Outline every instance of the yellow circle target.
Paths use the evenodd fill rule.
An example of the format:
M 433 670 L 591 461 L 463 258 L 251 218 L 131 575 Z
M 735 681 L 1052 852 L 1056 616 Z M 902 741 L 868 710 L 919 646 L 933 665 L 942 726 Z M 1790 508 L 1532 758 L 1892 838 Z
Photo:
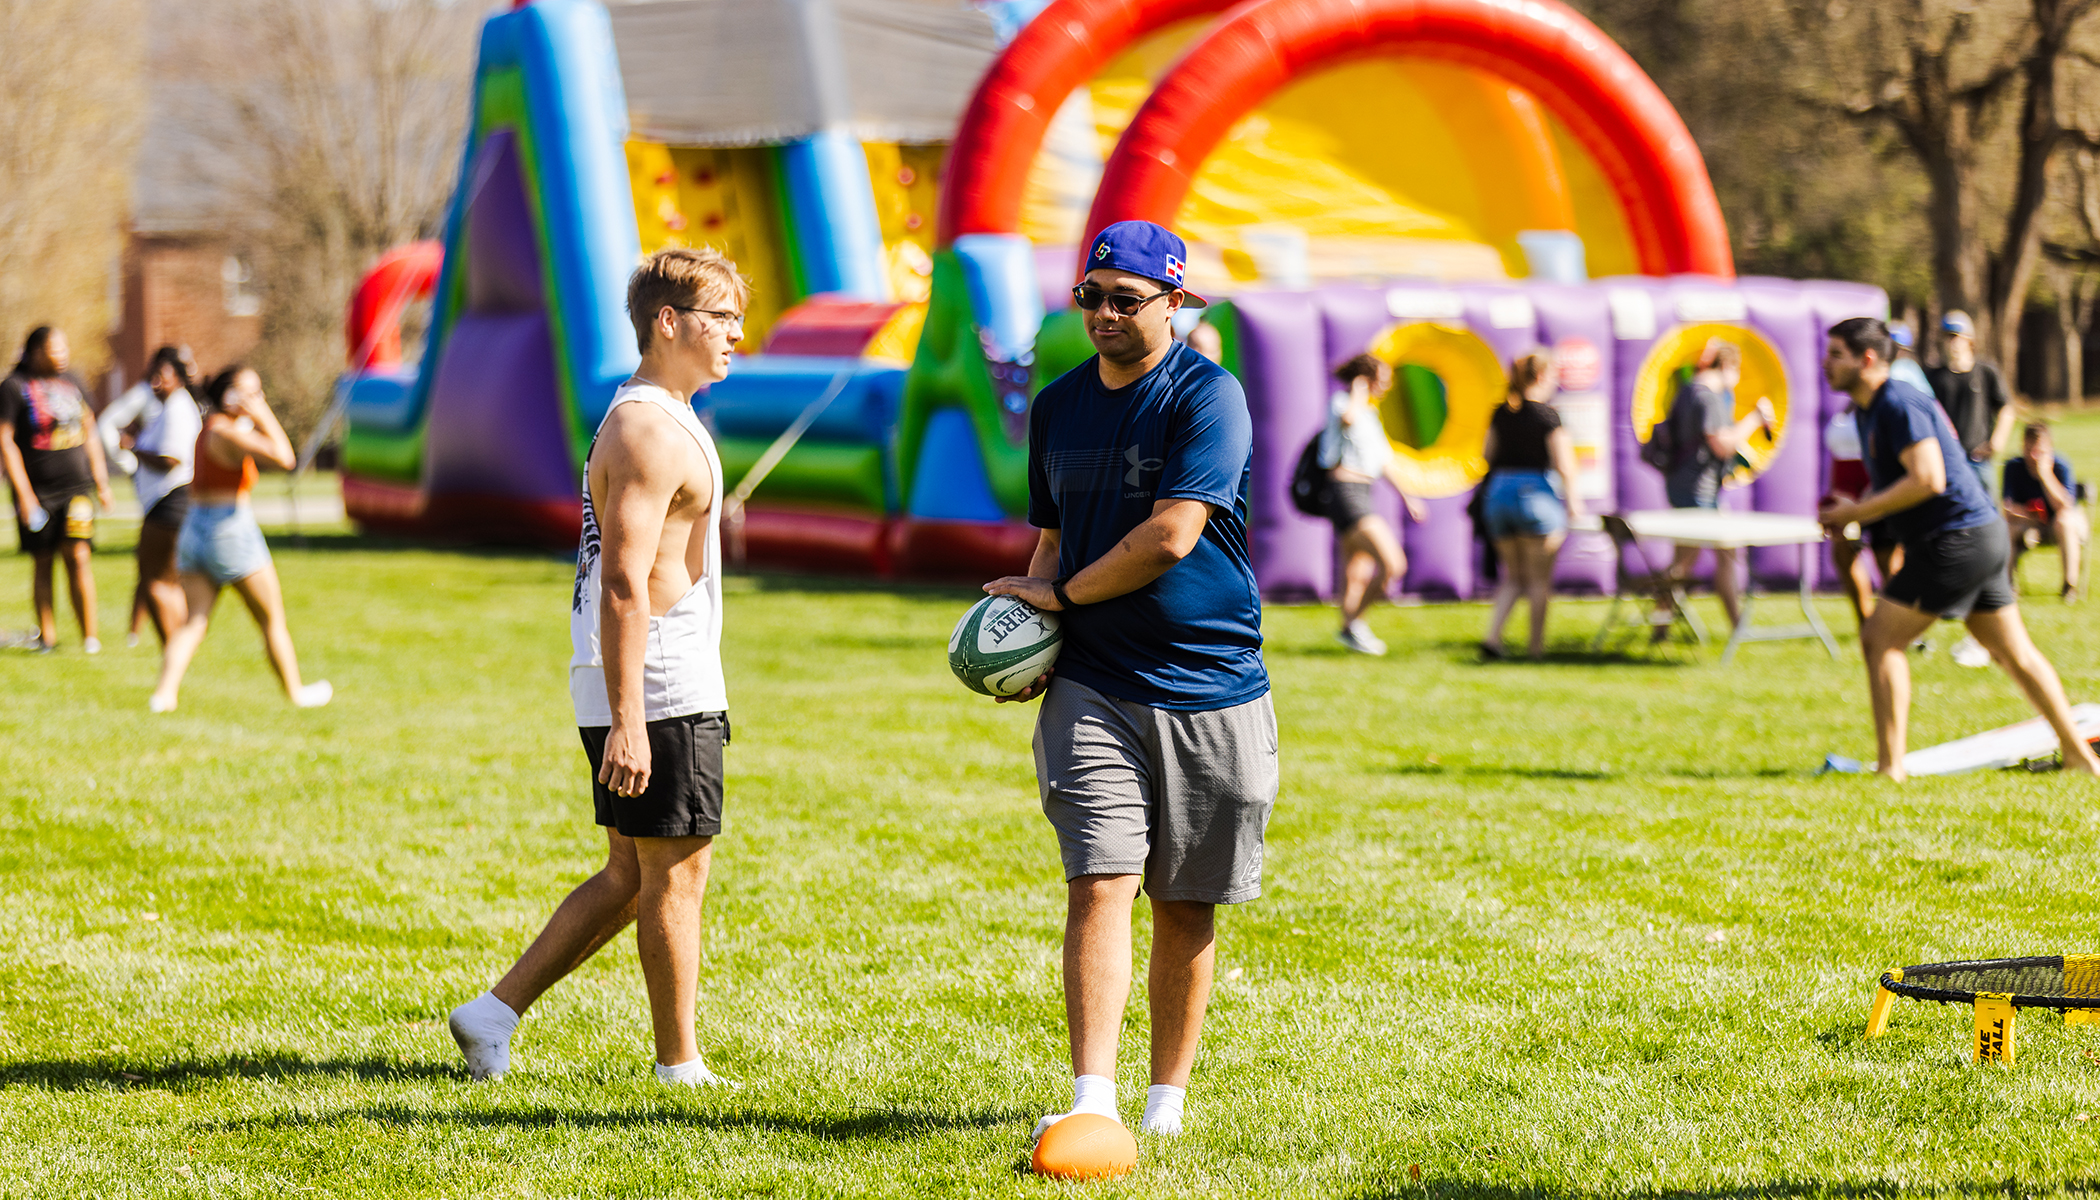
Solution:
M 1787 433 L 1789 410 L 1787 375 L 1779 354 L 1763 336 L 1747 328 L 1732 324 L 1706 323 L 1674 328 L 1656 341 L 1635 376 L 1631 399 L 1631 421 L 1638 441 L 1648 442 L 1654 427 L 1667 417 L 1678 392 L 1710 340 L 1718 338 L 1736 346 L 1741 354 L 1741 379 L 1735 390 L 1735 415 L 1738 420 L 1751 412 L 1759 398 L 1769 398 L 1777 415 L 1773 432 L 1756 431 L 1740 446 L 1724 486 L 1739 487 L 1758 477 L 1775 459 Z
M 1394 367 L 1394 383 L 1379 400 L 1381 420 L 1394 451 L 1403 490 L 1412 495 L 1433 499 L 1459 495 L 1486 476 L 1485 439 L 1494 407 L 1501 402 L 1509 386 L 1505 370 L 1494 350 L 1472 332 L 1435 323 L 1395 325 L 1373 340 L 1369 352 Z M 1410 410 L 1409 384 L 1404 368 L 1415 367 L 1433 377 L 1441 389 L 1443 402 L 1439 426 L 1427 445 L 1418 445 L 1421 424 Z

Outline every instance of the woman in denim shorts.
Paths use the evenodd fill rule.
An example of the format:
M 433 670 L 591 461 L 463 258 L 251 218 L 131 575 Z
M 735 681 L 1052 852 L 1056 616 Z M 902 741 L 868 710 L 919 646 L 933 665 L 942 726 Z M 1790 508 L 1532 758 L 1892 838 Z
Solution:
M 1547 605 L 1550 599 L 1555 561 L 1571 519 L 1581 516 L 1573 449 L 1556 410 L 1548 402 L 1557 390 L 1557 376 L 1548 353 L 1537 349 L 1512 361 L 1509 392 L 1492 416 L 1484 454 L 1490 470 L 1485 484 L 1484 517 L 1502 569 L 1482 653 L 1488 660 L 1504 659 L 1503 628 L 1521 594 L 1530 600 L 1529 657 L 1535 661 L 1543 657 Z
M 267 402 L 255 371 L 238 364 L 217 375 L 205 387 L 205 417 L 195 448 L 190 508 L 177 541 L 176 563 L 187 604 L 186 622 L 168 639 L 160 679 L 148 706 L 155 713 L 174 710 L 181 681 L 207 630 L 210 615 L 222 589 L 232 586 L 263 631 L 268 657 L 290 700 L 301 708 L 328 704 L 333 690 L 327 681 L 303 684 L 285 617 L 280 586 L 268 549 L 248 501 L 257 476 L 256 457 L 288 470 L 297 462 L 291 444 Z

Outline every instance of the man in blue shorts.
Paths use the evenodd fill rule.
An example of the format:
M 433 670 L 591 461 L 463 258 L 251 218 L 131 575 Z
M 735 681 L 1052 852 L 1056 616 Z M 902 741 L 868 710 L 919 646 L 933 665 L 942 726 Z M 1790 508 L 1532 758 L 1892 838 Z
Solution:
M 1934 397 L 1889 376 L 1893 345 L 1883 321 L 1853 317 L 1830 329 L 1824 368 L 1830 386 L 1851 396 L 1872 492 L 1857 501 L 1840 500 L 1823 508 L 1819 518 L 1830 528 L 1885 519 L 1904 550 L 1903 566 L 1883 586 L 1880 602 L 1862 625 L 1861 640 L 1868 670 L 1876 727 L 1879 771 L 1898 781 L 1908 777 L 1904 766 L 1910 687 L 1907 647 L 1942 617 L 1963 620 L 1972 636 L 2003 666 L 2058 735 L 2065 769 L 2100 775 L 2100 760 L 2076 732 L 2060 679 L 2026 632 L 2008 577 L 2009 539 L 1988 492 L 1968 463 L 1961 441 Z
M 1045 695 L 1033 744 L 1042 803 L 1059 841 L 1069 891 L 1062 969 L 1076 1092 L 1070 1111 L 1043 1118 L 1036 1135 L 1069 1113 L 1094 1112 L 1118 1120 L 1115 1078 L 1118 1038 L 1131 981 L 1131 911 L 1141 884 L 1152 900 L 1154 939 L 1149 975 L 1152 1068 L 1142 1130 L 1177 1135 L 1206 1008 L 1215 954 L 1214 907 L 1260 896 L 1264 833 L 1278 789 L 1277 733 L 1261 651 L 1260 603 L 1247 546 L 1247 498 L 1253 431 L 1244 393 L 1232 375 L 1171 337 L 1170 317 L 1178 308 L 1206 303 L 1182 287 L 1187 253 L 1182 239 L 1156 224 L 1132 221 L 1111 225 L 1092 242 L 1075 297 L 1098 355 L 1041 390 L 1030 417 L 1030 522 L 1042 530 L 1028 576 L 1001 578 L 984 588 L 1061 614 L 1065 639 L 1056 668 L 1012 700 Z

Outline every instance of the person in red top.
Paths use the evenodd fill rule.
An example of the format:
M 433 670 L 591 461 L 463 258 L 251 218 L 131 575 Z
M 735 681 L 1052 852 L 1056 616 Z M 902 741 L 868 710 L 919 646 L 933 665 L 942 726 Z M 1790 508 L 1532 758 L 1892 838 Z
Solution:
M 232 585 L 263 632 L 269 660 L 291 701 L 298 707 L 317 707 L 330 701 L 333 687 L 326 681 L 303 684 L 284 613 L 280 586 L 267 546 L 247 500 L 257 477 L 256 456 L 286 470 L 296 464 L 294 449 L 268 404 L 256 372 L 238 364 L 216 375 L 205 387 L 205 419 L 195 450 L 190 509 L 177 542 L 177 566 L 187 606 L 187 621 L 168 639 L 159 681 L 148 703 L 151 712 L 168 712 L 176 708 L 180 683 L 206 632 L 211 612 L 222 589 Z
M 97 499 L 105 509 L 112 504 L 103 455 L 83 386 L 66 372 L 70 364 L 69 346 L 63 331 L 47 326 L 31 331 L 13 373 L 0 382 L 0 462 L 14 495 L 20 548 L 34 559 L 33 597 L 43 650 L 54 648 L 57 638 L 53 585 L 53 560 L 64 557 L 71 600 L 80 624 L 84 649 L 92 655 L 100 650 L 96 624 L 96 593 L 90 556 Z

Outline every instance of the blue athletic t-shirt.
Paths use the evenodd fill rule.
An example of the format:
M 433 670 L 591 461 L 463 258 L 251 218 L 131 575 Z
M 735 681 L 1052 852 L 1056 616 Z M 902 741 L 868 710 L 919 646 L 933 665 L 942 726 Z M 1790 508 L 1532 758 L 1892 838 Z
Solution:
M 1946 415 L 1934 396 L 1892 377 L 1876 393 L 1868 408 L 1854 411 L 1865 465 L 1875 492 L 1889 487 L 1907 473 L 1900 455 L 1910 447 L 1929 438 L 1936 439 L 1946 465 L 1947 490 L 1911 508 L 1889 515 L 1887 525 L 1900 541 L 1910 541 L 1987 524 L 1999 519 L 1990 495 L 1974 470 L 1968 468 L 1969 458 Z
M 1095 604 L 1077 605 L 1061 614 L 1065 639 L 1055 668 L 1059 675 L 1119 699 L 1163 709 L 1206 712 L 1253 701 L 1270 689 L 1261 655 L 1260 602 L 1247 545 L 1247 498 L 1253 427 L 1242 387 L 1233 376 L 1195 351 L 1177 343 L 1157 367 L 1123 389 L 1104 387 L 1094 357 L 1042 388 L 1030 416 L 1030 523 L 1060 531 L 1059 575 L 1068 577 L 1107 554 L 1164 499 L 1196 499 L 1216 507 L 1193 551 L 1157 579 L 1136 591 Z

